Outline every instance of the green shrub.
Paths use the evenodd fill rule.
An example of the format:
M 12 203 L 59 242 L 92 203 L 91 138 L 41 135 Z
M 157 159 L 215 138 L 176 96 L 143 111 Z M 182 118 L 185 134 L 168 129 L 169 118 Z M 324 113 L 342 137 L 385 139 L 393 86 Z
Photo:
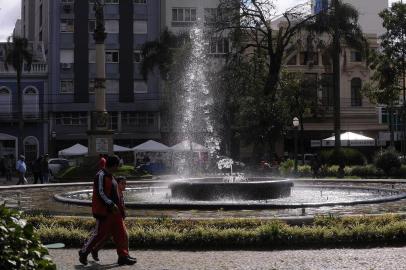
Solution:
M 294 161 L 290 159 L 287 160 L 281 163 L 279 167 L 279 171 L 281 175 L 286 176 L 292 175 L 294 168 Z
M 34 233 L 34 227 L 21 218 L 20 213 L 7 209 L 3 204 L 0 207 L 0 269 L 14 270 L 37 269 L 56 269 L 56 267 L 53 263 L 48 255 L 48 251 L 41 243 L 36 233 Z
M 398 171 L 401 166 L 401 163 L 396 152 L 392 150 L 387 150 L 385 151 L 377 154 L 375 158 L 375 163 L 376 167 L 383 170 L 386 175 L 387 176 L 394 175 Z
M 301 177 L 308 177 L 312 176 L 312 170 L 310 165 L 300 165 L 302 166 L 298 166 L 298 172 Z
M 355 149 L 349 148 L 343 148 L 339 151 L 333 150 L 321 151 L 320 154 L 320 159 L 322 163 L 322 164 L 335 165 L 340 165 L 340 164 L 348 166 L 360 165 L 364 165 L 366 163 L 366 159 L 364 155 L 359 151 Z
M 166 218 L 154 219 L 140 219 L 126 220 L 131 248 L 144 249 L 158 248 L 171 249 L 200 249 L 204 250 L 260 248 L 265 249 L 300 247 L 314 248 L 319 247 L 367 246 L 406 244 L 406 222 L 400 216 L 392 215 L 387 215 L 376 217 L 351 217 L 317 216 L 312 224 L 299 226 L 289 225 L 281 221 L 254 219 L 189 220 L 174 220 Z M 55 217 L 51 219 L 43 217 L 30 217 L 29 222 L 35 223 L 38 233 L 44 241 L 63 242 L 70 248 L 79 248 L 84 240 L 89 236 L 91 229 L 89 225 L 94 226 L 94 221 L 90 219 L 76 218 L 63 218 Z
M 362 178 L 378 178 L 383 176 L 383 175 L 382 171 L 377 169 L 373 164 L 368 164 L 370 165 L 362 166 L 357 166 L 351 167 L 351 176 L 358 176 Z

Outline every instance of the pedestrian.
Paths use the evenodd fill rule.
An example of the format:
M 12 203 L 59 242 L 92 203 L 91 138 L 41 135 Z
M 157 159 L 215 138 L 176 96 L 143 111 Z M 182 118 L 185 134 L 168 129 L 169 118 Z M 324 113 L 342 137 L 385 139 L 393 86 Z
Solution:
M 313 178 L 318 178 L 319 176 L 319 172 L 321 165 L 321 163 L 318 156 L 316 155 L 314 155 L 310 162 L 310 164 L 312 172 Z
M 121 205 L 118 188 L 118 184 L 113 175 L 114 172 L 117 171 L 119 164 L 119 158 L 116 156 L 111 156 L 107 158 L 106 164 L 106 168 L 100 170 L 96 175 L 93 186 L 92 207 L 92 213 L 96 220 L 96 225 L 92 235 L 87 241 L 79 252 L 79 262 L 87 266 L 87 257 L 90 252 L 112 234 L 116 246 L 118 257 L 118 265 L 132 265 L 136 263 L 136 259 L 129 256 L 128 243 L 128 237 L 123 220 L 124 214 L 124 210 Z
M 119 158 L 119 167 L 122 167 L 124 165 L 124 161 L 122 157 L 118 156 Z
M 49 183 L 49 170 L 50 172 L 49 166 L 49 162 L 48 164 L 49 159 L 49 155 L 47 154 L 46 153 L 41 161 L 41 173 L 42 181 L 40 181 L 46 184 Z
M 32 184 L 38 184 L 36 183 L 40 181 L 42 185 L 43 183 L 43 179 L 41 173 L 41 165 L 43 158 L 43 156 L 39 156 L 34 162 L 32 166 L 32 170 L 34 179 L 34 183 Z
M 27 166 L 25 162 L 25 157 L 24 155 L 20 155 L 18 160 L 16 164 L 16 169 L 18 173 L 19 179 L 17 185 L 22 184 L 27 184 L 28 182 L 25 176 L 27 170 Z
M 105 155 L 101 154 L 99 156 L 99 169 L 101 170 L 105 168 L 106 166 L 106 160 Z
M 119 204 L 118 206 L 120 210 L 121 215 L 123 222 L 118 222 L 119 229 L 125 231 L 125 234 L 127 238 L 126 240 L 127 246 L 127 250 L 128 248 L 128 235 L 124 222 L 125 216 L 126 218 L 125 209 L 124 198 L 124 194 L 123 194 L 126 188 L 126 179 L 123 177 L 117 177 L 116 179 L 118 186 L 118 192 Z M 112 235 L 107 235 L 105 238 L 95 245 L 91 252 L 92 257 L 95 261 L 99 261 L 98 252 L 99 250 L 103 248 L 103 247 L 107 241 L 111 236 Z

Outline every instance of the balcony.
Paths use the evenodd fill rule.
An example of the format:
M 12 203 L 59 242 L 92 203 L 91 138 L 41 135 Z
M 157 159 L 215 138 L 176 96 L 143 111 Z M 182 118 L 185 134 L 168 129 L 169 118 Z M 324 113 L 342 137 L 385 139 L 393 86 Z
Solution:
M 23 72 L 22 70 L 23 75 L 46 75 L 48 71 L 48 65 L 45 63 L 34 63 L 31 65 L 31 69 L 29 71 L 26 65 L 23 66 Z M 0 62 L 0 75 L 12 75 L 16 73 L 12 66 L 10 65 L 9 64 L 8 69 L 5 68 L 3 62 Z

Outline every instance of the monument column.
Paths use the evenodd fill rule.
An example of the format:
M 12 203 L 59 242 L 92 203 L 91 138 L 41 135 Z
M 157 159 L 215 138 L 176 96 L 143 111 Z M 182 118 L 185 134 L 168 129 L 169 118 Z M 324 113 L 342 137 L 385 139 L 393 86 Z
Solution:
M 105 98 L 106 89 L 105 80 L 106 82 L 105 63 L 105 40 L 107 35 L 105 31 L 103 9 L 104 11 L 104 0 L 95 0 L 94 4 L 94 8 L 96 20 L 96 25 L 94 33 L 94 37 L 96 49 L 96 76 L 94 84 L 95 90 L 95 107 L 91 114 L 91 128 L 88 132 L 88 153 L 89 157 L 97 156 L 100 154 L 113 154 L 113 132 L 110 128 L 110 118 L 108 113 L 106 110 L 106 96 Z

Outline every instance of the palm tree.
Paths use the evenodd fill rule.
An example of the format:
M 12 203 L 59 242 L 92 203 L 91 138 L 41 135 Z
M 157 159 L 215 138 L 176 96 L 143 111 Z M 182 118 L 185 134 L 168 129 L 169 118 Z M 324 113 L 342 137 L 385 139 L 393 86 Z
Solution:
M 347 47 L 355 49 L 359 51 L 365 55 L 368 50 L 368 44 L 358 23 L 359 13 L 351 4 L 344 3 L 340 0 L 332 0 L 329 8 L 319 13 L 308 26 L 309 31 L 325 36 L 330 37 L 331 41 L 324 46 L 332 59 L 333 67 L 334 89 L 334 121 L 335 143 L 335 149 L 339 150 L 341 146 L 340 137 L 341 130 L 340 105 L 340 56 L 342 52 L 342 44 L 346 44 Z
M 18 116 L 19 127 L 18 144 L 18 148 L 20 152 L 23 152 L 24 125 L 23 110 L 23 105 L 21 87 L 21 80 L 24 64 L 26 64 L 27 70 L 30 70 L 31 65 L 32 61 L 32 53 L 27 39 L 25 38 L 14 36 L 10 36 L 7 41 L 6 48 L 6 58 L 4 64 L 6 69 L 8 69 L 8 66 L 12 66 L 16 73 L 17 87 L 17 94 Z

